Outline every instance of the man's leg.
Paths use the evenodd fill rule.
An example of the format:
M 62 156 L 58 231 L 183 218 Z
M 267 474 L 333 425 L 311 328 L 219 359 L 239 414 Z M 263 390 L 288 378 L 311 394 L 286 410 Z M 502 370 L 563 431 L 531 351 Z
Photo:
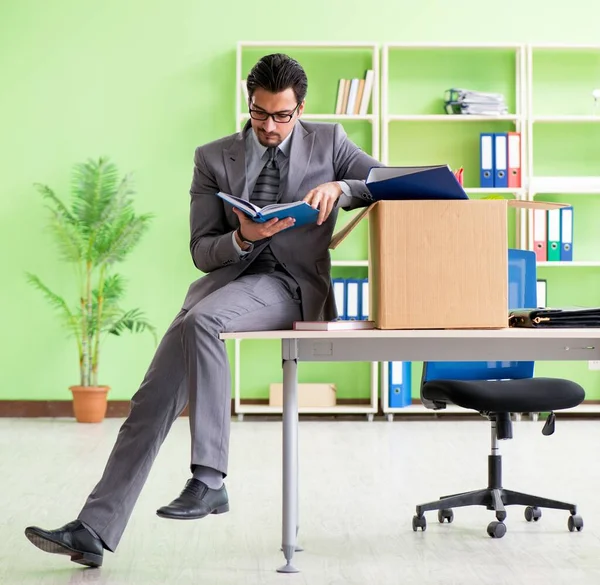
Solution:
M 190 398 L 189 406 L 191 437 L 191 466 L 193 471 L 196 466 L 214 470 L 226 477 L 228 471 L 228 455 L 231 409 L 231 391 L 230 370 L 225 344 L 219 337 L 221 332 L 290 329 L 294 321 L 301 319 L 300 297 L 291 278 L 280 272 L 270 274 L 256 274 L 243 276 L 208 296 L 193 307 L 185 316 L 183 322 L 183 337 Z M 168 506 L 161 508 L 158 512 L 160 516 L 171 518 L 188 518 L 199 517 L 206 512 L 205 502 L 206 490 L 196 484 L 196 488 L 185 491 Z
M 116 549 L 155 458 L 173 422 L 184 409 L 188 399 L 188 391 L 185 375 L 185 363 L 181 336 L 182 324 L 185 311 L 180 311 L 163 337 L 141 385 L 131 401 L 130 413 L 120 429 L 117 439 L 100 480 L 87 499 L 77 520 L 55 531 L 48 531 L 33 527 L 27 527 L 25 534 L 36 546 L 48 552 L 69 555 L 73 561 L 92 566 L 97 566 L 102 563 L 102 545 L 112 551 Z M 81 522 L 102 540 L 101 544 L 81 526 Z
M 91 527 L 101 538 L 109 550 L 114 551 L 117 546 L 159 450 L 173 423 L 186 406 L 188 399 L 182 337 L 182 325 L 186 312 L 181 311 L 171 325 L 162 340 L 139 389 L 132 398 L 130 413 L 120 430 L 102 477 L 87 499 L 78 517 L 85 524 Z
M 230 381 L 225 344 L 218 339 L 220 331 L 288 328 L 294 320 L 300 319 L 300 302 L 288 276 L 251 275 L 234 281 L 200 301 L 188 314 L 184 311 L 179 313 L 164 336 L 138 392 L 133 396 L 130 414 L 122 426 L 100 481 L 89 496 L 77 519 L 100 537 L 105 547 L 112 551 L 116 549 L 157 453 L 173 422 L 185 407 L 188 397 L 192 398 L 190 421 L 192 436 L 192 465 L 203 465 L 226 474 L 229 433 Z M 75 562 L 97 566 L 102 560 L 102 549 L 75 521 L 56 531 L 47 531 L 31 526 L 25 532 L 35 545 L 49 552 L 70 555 Z M 210 413 L 220 413 L 220 420 L 206 420 Z M 89 555 L 71 554 L 81 549 L 94 551 Z M 200 444 L 207 440 L 208 449 Z

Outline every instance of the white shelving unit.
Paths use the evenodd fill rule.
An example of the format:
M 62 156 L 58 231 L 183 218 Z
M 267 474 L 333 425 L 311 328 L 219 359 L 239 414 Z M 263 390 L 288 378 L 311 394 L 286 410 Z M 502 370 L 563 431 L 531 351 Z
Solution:
M 600 106 L 597 115 L 592 114 L 590 97 L 590 112 L 556 113 L 549 112 L 537 113 L 533 111 L 534 71 L 534 52 L 546 50 L 600 52 L 600 45 L 496 43 L 389 43 L 381 45 L 374 43 L 261 41 L 255 42 L 239 42 L 237 46 L 235 90 L 235 126 L 238 132 L 249 118 L 245 111 L 241 82 L 248 72 L 242 70 L 244 50 L 264 49 L 264 54 L 272 50 L 288 51 L 292 55 L 295 48 L 338 51 L 364 49 L 372 52 L 371 67 L 374 73 L 370 115 L 338 115 L 331 112 L 303 114 L 303 119 L 344 123 L 362 121 L 371 125 L 372 155 L 386 164 L 397 164 L 390 160 L 390 125 L 406 123 L 442 123 L 444 133 L 452 132 L 453 124 L 462 123 L 510 123 L 521 136 L 521 159 L 522 187 L 517 189 L 466 187 L 466 193 L 475 196 L 493 194 L 531 200 L 541 195 L 600 196 L 600 177 L 568 177 L 569 185 L 559 181 L 553 184 L 550 177 L 536 176 L 534 166 L 534 127 L 542 124 L 561 125 L 600 124 Z M 424 114 L 396 111 L 390 101 L 390 57 L 393 52 L 411 50 L 430 51 L 476 51 L 482 53 L 497 51 L 514 53 L 514 95 L 510 99 L 515 105 L 515 111 L 503 116 Z M 306 414 L 365 414 L 370 421 L 378 410 L 379 387 L 381 387 L 381 407 L 388 419 L 393 419 L 394 414 L 470 414 L 462 409 L 450 408 L 440 412 L 426 409 L 421 405 L 412 405 L 401 408 L 390 408 L 388 400 L 387 362 L 372 362 L 369 405 L 341 405 L 328 409 L 306 408 L 299 411 Z M 244 403 L 241 398 L 243 383 L 240 375 L 241 345 L 239 341 L 235 345 L 234 358 L 235 364 L 234 387 L 235 407 L 240 420 L 246 414 L 281 414 L 282 408 Z M 517 246 L 532 249 L 531 222 L 528 211 L 520 209 L 517 213 Z M 600 267 L 599 261 L 543 262 L 537 263 L 540 268 L 573 268 Z M 368 268 L 368 260 L 351 260 L 332 260 L 332 268 Z M 593 413 L 600 412 L 600 405 L 583 405 L 574 410 Z M 337 83 L 338 77 L 332 71 L 332 83 Z M 596 87 L 600 88 L 600 70 Z M 379 62 L 381 49 L 381 69 Z
M 546 44 L 527 44 L 527 79 L 526 83 L 527 105 L 526 111 L 527 129 L 527 166 L 528 170 L 526 195 L 530 201 L 541 195 L 590 196 L 600 195 L 600 176 L 580 177 L 561 176 L 553 177 L 537 176 L 534 161 L 535 142 L 534 135 L 535 128 L 541 124 L 564 125 L 596 124 L 600 123 L 600 104 L 598 104 L 597 115 L 592 114 L 593 104 L 591 93 L 594 81 L 590 80 L 589 108 L 590 114 L 582 113 L 562 114 L 550 114 L 540 115 L 535 112 L 534 101 L 535 82 L 534 78 L 535 72 L 534 55 L 550 51 L 567 54 L 588 53 L 597 53 L 598 65 L 596 81 L 596 88 L 600 88 L 600 45 L 578 44 L 544 43 Z M 580 267 L 600 267 L 600 261 L 571 261 L 567 262 L 548 261 L 537 263 L 538 267 L 575 268 Z M 532 214 L 528 214 L 527 229 L 527 248 L 533 250 L 533 243 Z
M 422 122 L 469 123 L 497 121 L 513 122 L 515 126 L 515 131 L 522 131 L 524 124 L 524 115 L 526 103 L 523 90 L 525 79 L 525 44 L 506 44 L 436 43 L 385 43 L 382 48 L 381 108 L 381 118 L 382 162 L 390 165 L 389 154 L 389 124 L 396 122 Z M 396 51 L 410 51 L 414 50 L 448 50 L 504 51 L 511 50 L 515 53 L 515 83 L 516 93 L 515 97 L 516 111 L 508 115 L 492 116 L 467 115 L 427 114 L 404 114 L 395 112 L 389 98 L 390 76 L 390 54 Z M 526 153 L 522 139 L 522 154 Z
M 590 114 L 537 115 L 534 111 L 534 56 L 535 52 L 553 51 L 578 52 L 597 52 L 600 57 L 600 45 L 554 44 L 527 44 L 527 73 L 526 92 L 527 98 L 526 103 L 527 131 L 528 135 L 527 144 L 527 166 L 529 170 L 529 181 L 535 183 L 535 172 L 533 159 L 534 147 L 534 124 L 547 123 L 553 124 L 592 123 L 600 123 L 600 108 L 597 115 L 592 115 L 591 86 L 590 90 Z M 600 70 L 598 76 L 598 86 L 600 86 Z
M 563 115 L 561 116 L 539 116 L 530 118 L 531 123 L 600 123 L 600 115 L 596 116 L 588 115 Z
M 522 122 L 522 117 L 515 115 L 500 115 L 496 116 L 472 115 L 463 115 L 434 114 L 408 115 L 387 115 L 387 122 L 401 121 L 446 122 L 460 123 L 469 122 L 479 122 L 499 121 Z
M 512 122 L 514 130 L 521 133 L 522 187 L 517 189 L 499 188 L 465 188 L 466 192 L 471 195 L 485 194 L 513 195 L 517 198 L 526 198 L 526 143 L 527 137 L 526 128 L 527 96 L 525 91 L 526 77 L 526 44 L 486 43 L 479 44 L 471 43 L 387 43 L 382 46 L 381 111 L 381 141 L 382 163 L 387 164 L 394 164 L 390 159 L 390 125 L 396 123 L 416 122 L 453 124 L 468 123 Z M 390 65 L 391 55 L 397 51 L 415 51 L 413 50 L 432 51 L 477 51 L 482 53 L 504 51 L 513 51 L 515 61 L 514 94 L 515 111 L 509 114 L 496 116 L 432 114 L 404 114 L 396 112 L 390 101 Z M 517 226 L 517 245 L 522 246 L 527 240 L 528 221 L 525 210 L 516 210 Z M 444 90 L 449 88 L 440 88 L 440 92 Z
M 236 98 L 235 102 L 236 114 L 236 131 L 240 131 L 249 118 L 249 113 L 244 108 L 241 82 L 247 76 L 247 71 L 242 71 L 243 55 L 244 49 L 265 49 L 265 53 L 271 50 L 280 50 L 309 49 L 339 51 L 360 49 L 372 51 L 371 67 L 374 75 L 371 99 L 371 114 L 357 115 L 337 114 L 333 113 L 335 103 L 331 103 L 332 113 L 303 113 L 302 119 L 309 121 L 343 122 L 360 121 L 369 122 L 371 126 L 372 156 L 379 160 L 380 136 L 379 110 L 380 96 L 379 83 L 380 83 L 379 48 L 378 43 L 348 42 L 317 42 L 291 41 L 241 41 L 237 43 L 236 62 Z M 338 78 L 333 70 L 331 82 L 337 87 Z M 310 79 L 307 99 L 310 100 Z
M 382 147 L 383 161 L 387 164 L 394 164 L 389 159 L 389 125 L 396 122 L 489 122 L 492 118 L 488 116 L 416 115 L 404 115 L 393 111 L 389 104 L 389 55 L 391 51 L 417 48 L 422 49 L 458 48 L 479 50 L 512 48 L 515 52 L 516 66 L 516 77 L 515 82 L 517 111 L 512 115 L 493 118 L 497 120 L 514 122 L 516 131 L 521 131 L 522 186 L 519 190 L 466 188 L 468 195 L 497 194 L 531 200 L 540 195 L 561 195 L 583 197 L 600 195 L 600 177 L 560 177 L 555 180 L 550 177 L 538 177 L 535 173 L 533 156 L 535 145 L 533 129 L 538 124 L 567 125 L 600 124 L 600 104 L 596 115 L 592 115 L 592 99 L 590 86 L 590 113 L 578 112 L 568 113 L 535 113 L 533 107 L 533 55 L 536 50 L 572 51 L 598 52 L 600 60 L 600 45 L 567 45 L 563 44 L 527 45 L 512 45 L 402 44 L 384 45 L 382 56 L 382 107 Z M 389 405 L 386 364 L 382 364 L 381 377 L 381 407 L 388 420 L 393 420 L 394 414 L 405 415 L 428 415 L 435 417 L 453 414 L 467 415 L 476 414 L 457 407 L 452 407 L 439 411 L 428 410 L 421 403 L 393 409 Z M 525 209 L 517 215 L 518 245 L 532 250 L 530 214 Z M 539 268 L 573 268 L 600 267 L 600 260 L 594 261 L 538 262 Z M 571 409 L 557 412 L 557 417 L 562 414 L 593 415 L 600 413 L 600 404 L 583 404 Z M 600 88 L 600 65 L 597 71 L 595 88 Z M 537 419 L 537 413 L 530 413 L 531 418 Z
M 333 114 L 335 103 L 331 103 L 332 113 L 303 113 L 302 119 L 310 121 L 320 121 L 345 123 L 359 121 L 370 123 L 372 155 L 378 159 L 380 154 L 380 114 L 379 109 L 380 97 L 379 82 L 380 84 L 379 45 L 375 43 L 311 42 L 267 41 L 249 42 L 242 41 L 237 43 L 235 97 L 235 118 L 236 130 L 240 131 L 249 118 L 248 112 L 242 111 L 245 107 L 241 84 L 248 71 L 242 71 L 244 49 L 264 49 L 264 55 L 273 50 L 287 51 L 293 56 L 293 49 L 311 49 L 331 51 L 360 50 L 371 51 L 371 68 L 374 74 L 370 108 L 372 113 L 364 115 Z M 341 404 L 331 408 L 299 408 L 299 414 L 364 414 L 370 422 L 378 410 L 379 371 L 378 362 L 372 362 L 370 366 L 370 395 L 369 404 Z M 234 349 L 234 398 L 235 410 L 239 420 L 243 420 L 245 414 L 268 414 L 275 415 L 282 414 L 282 407 L 273 407 L 268 405 L 244 403 L 242 399 L 243 380 L 241 376 L 241 342 L 236 339 Z M 368 267 L 368 260 L 332 260 L 332 267 L 361 268 Z M 338 80 L 335 71 L 331 71 L 331 82 L 337 90 Z M 311 88 L 309 79 L 309 90 L 307 98 L 309 101 Z
M 512 122 L 515 131 L 521 132 L 521 161 L 525 161 L 526 147 L 526 106 L 525 83 L 526 47 L 522 44 L 511 44 L 431 43 L 389 43 L 383 45 L 382 52 L 381 105 L 381 142 L 382 162 L 386 164 L 397 164 L 390 157 L 390 126 L 395 123 L 417 122 L 430 123 L 439 123 L 444 125 L 444 132 L 450 132 L 453 124 L 464 123 L 471 124 L 497 122 Z M 515 61 L 514 95 L 515 111 L 507 115 L 492 116 L 472 115 L 426 114 L 405 114 L 395 111 L 390 99 L 390 61 L 393 52 L 413 50 L 450 51 L 456 50 L 491 51 L 513 51 Z M 426 409 L 421 405 L 412 405 L 404 407 L 390 407 L 388 395 L 387 362 L 382 362 L 381 367 L 381 407 L 388 420 L 393 420 L 394 414 L 432 414 L 433 411 Z M 513 195 L 517 198 L 526 198 L 525 182 L 519 189 L 467 187 L 465 191 L 470 195 Z M 527 224 L 523 212 L 517 211 L 517 242 L 526 242 Z M 465 414 L 464 409 L 449 408 L 433 414 Z M 449 88 L 443 87 L 440 91 L 440 99 L 443 91 Z M 522 177 L 525 177 L 526 169 L 522 169 Z

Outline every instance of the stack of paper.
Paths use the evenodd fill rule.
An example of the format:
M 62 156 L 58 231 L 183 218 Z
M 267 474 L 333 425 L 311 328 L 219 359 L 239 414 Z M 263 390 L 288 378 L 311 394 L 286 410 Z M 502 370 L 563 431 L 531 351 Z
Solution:
M 445 91 L 444 98 L 445 110 L 447 114 L 470 115 L 487 115 L 491 116 L 504 115 L 508 114 L 508 109 L 506 105 L 504 95 L 500 93 L 489 93 L 466 89 L 453 88 Z

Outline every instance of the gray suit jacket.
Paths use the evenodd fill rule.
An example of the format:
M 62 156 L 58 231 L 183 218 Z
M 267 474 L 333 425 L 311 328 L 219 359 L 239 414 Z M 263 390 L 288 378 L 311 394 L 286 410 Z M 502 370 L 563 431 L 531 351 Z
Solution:
M 339 209 L 335 207 L 327 221 L 319 226 L 315 224 L 284 230 L 268 240 L 262 240 L 255 245 L 252 252 L 240 258 L 232 242 L 232 233 L 238 226 L 238 221 L 230 206 L 214 194 L 219 190 L 249 200 L 245 171 L 245 133 L 252 130 L 248 123 L 243 131 L 196 148 L 193 179 L 190 191 L 191 198 L 190 221 L 191 234 L 190 249 L 195 266 L 206 275 L 191 284 L 182 307 L 188 310 L 207 295 L 237 278 L 269 242 L 273 254 L 298 283 L 301 295 L 303 316 L 305 320 L 333 319 L 337 316 L 330 278 L 331 259 L 328 248 Z M 346 210 L 368 205 L 371 201 L 369 192 L 364 182 L 371 167 L 384 165 L 365 153 L 349 140 L 341 124 L 303 122 L 299 120 L 294 128 L 291 140 L 287 181 L 279 202 L 290 202 L 303 199 L 310 190 L 326 182 L 344 180 L 349 185 L 352 195 L 352 203 Z

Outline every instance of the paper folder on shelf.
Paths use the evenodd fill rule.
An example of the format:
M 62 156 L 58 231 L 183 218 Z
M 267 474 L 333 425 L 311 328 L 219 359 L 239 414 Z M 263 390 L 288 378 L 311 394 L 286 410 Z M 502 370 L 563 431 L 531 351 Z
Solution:
M 389 362 L 388 367 L 388 401 L 390 407 L 404 407 L 410 405 L 412 401 L 411 390 L 411 362 L 405 362 L 399 361 L 397 362 Z
M 338 318 L 342 320 L 346 319 L 346 303 L 345 284 L 344 279 L 336 278 L 332 280 L 332 284 L 337 313 L 338 313 Z
M 502 133 L 494 133 L 494 188 L 508 188 L 507 145 L 507 132 Z
M 547 251 L 547 210 L 543 209 L 536 209 L 532 211 L 533 217 L 533 245 L 536 256 L 536 260 L 539 262 L 544 262 L 548 260 Z
M 508 173 L 507 186 L 510 188 L 521 188 L 521 134 L 518 132 L 507 132 L 507 138 L 508 142 L 507 149 L 507 161 Z
M 548 261 L 560 261 L 560 225 L 561 213 L 560 209 L 552 209 L 547 212 L 548 223 L 547 226 L 547 249 Z
M 536 304 L 537 307 L 547 307 L 547 281 L 544 279 L 537 279 L 536 288 L 537 301 Z
M 368 279 L 362 279 L 361 284 L 361 307 L 360 318 L 363 320 L 368 320 L 369 316 L 369 284 Z
M 346 301 L 346 319 L 351 320 L 359 320 L 360 318 L 361 305 L 360 301 L 362 285 L 360 279 L 350 278 L 345 280 L 346 293 L 345 291 Z
M 480 133 L 480 186 L 483 188 L 490 188 L 494 186 L 494 141 L 492 133 Z
M 560 261 L 573 261 L 573 207 L 565 207 L 560 210 Z

